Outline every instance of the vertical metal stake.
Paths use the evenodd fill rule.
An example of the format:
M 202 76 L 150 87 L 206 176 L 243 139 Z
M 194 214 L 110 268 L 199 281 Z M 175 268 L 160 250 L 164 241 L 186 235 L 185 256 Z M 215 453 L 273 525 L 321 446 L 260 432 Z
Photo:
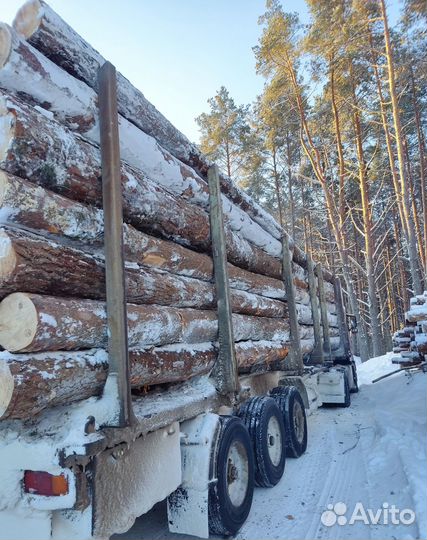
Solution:
M 295 370 L 300 374 L 302 374 L 304 368 L 300 342 L 298 318 L 296 306 L 295 293 L 293 278 L 292 261 L 291 253 L 289 247 L 289 237 L 284 233 L 282 237 L 282 279 L 284 283 L 287 301 L 290 330 L 291 344 L 289 368 Z
M 321 321 L 323 332 L 324 353 L 328 355 L 331 361 L 332 359 L 332 354 L 330 338 L 329 329 L 329 323 L 327 315 L 327 310 L 325 292 L 323 274 L 323 272 L 320 264 L 317 264 L 315 270 L 318 280 L 318 286 L 320 309 Z
M 322 364 L 324 359 L 323 354 L 323 345 L 322 340 L 320 318 L 318 297 L 317 296 L 317 290 L 316 277 L 314 271 L 313 261 L 310 255 L 307 253 L 307 265 L 308 279 L 310 303 L 312 312 L 314 336 L 314 348 L 310 356 L 311 360 L 313 364 Z
M 130 387 L 127 330 L 127 321 L 125 287 L 123 245 L 122 233 L 123 229 L 121 179 L 120 166 L 120 149 L 118 125 L 116 76 L 115 67 L 107 61 L 98 71 L 99 101 L 100 139 L 101 147 L 105 254 L 109 365 L 109 381 L 112 385 L 116 385 L 120 408 L 117 420 L 117 427 L 129 426 L 133 418 Z
M 342 355 L 347 357 L 351 355 L 351 351 L 349 334 L 349 330 L 347 324 L 346 314 L 344 304 L 341 283 L 339 278 L 334 278 L 334 289 L 335 303 L 336 307 L 340 338 L 340 350 L 342 350 Z
M 208 171 L 211 238 L 216 290 L 219 334 L 219 350 L 217 362 L 215 368 L 216 386 L 220 394 L 225 395 L 234 394 L 239 390 L 238 370 L 235 352 L 232 319 L 232 311 L 228 275 L 226 245 L 224 230 L 219 174 L 217 165 L 212 165 Z

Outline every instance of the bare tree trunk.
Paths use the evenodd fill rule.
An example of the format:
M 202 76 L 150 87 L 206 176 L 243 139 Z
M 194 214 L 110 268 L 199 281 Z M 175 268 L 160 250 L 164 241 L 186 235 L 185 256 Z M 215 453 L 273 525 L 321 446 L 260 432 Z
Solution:
M 353 119 L 358 162 L 359 180 L 362 208 L 366 260 L 366 271 L 368 287 L 368 302 L 372 336 L 373 348 L 373 353 L 375 357 L 380 356 L 383 352 L 383 339 L 379 317 L 379 308 L 375 275 L 373 236 L 373 232 L 372 215 L 366 175 L 366 169 L 362 139 L 362 130 L 356 94 L 355 83 L 353 76 L 353 70 L 351 65 L 350 69 L 352 80 L 352 90 L 354 107 L 353 112 Z
M 291 60 L 287 58 L 287 68 L 295 94 L 296 104 L 301 120 L 301 126 L 300 139 L 304 152 L 311 164 L 314 173 L 322 188 L 324 193 L 328 217 L 335 237 L 342 264 L 342 271 L 345 282 L 351 308 L 359 330 L 358 337 L 362 361 L 368 360 L 369 355 L 367 345 L 368 341 L 364 322 L 361 317 L 351 272 L 351 266 L 348 254 L 347 242 L 337 220 L 337 214 L 335 202 L 326 178 L 324 174 L 320 153 L 318 149 L 314 143 L 305 113 L 304 104 L 299 83 Z
M 419 273 L 418 262 L 417 245 L 414 222 L 411 214 L 410 201 L 410 192 L 406 175 L 402 131 L 395 79 L 395 74 L 391 44 L 385 0 L 380 0 L 381 13 L 383 18 L 384 28 L 385 50 L 385 55 L 387 60 L 389 88 L 392 106 L 399 171 L 401 186 L 403 213 L 407 224 L 409 258 L 412 281 L 414 293 L 417 295 L 422 293 L 422 287 Z
M 286 136 L 287 155 L 288 177 L 288 182 L 289 204 L 290 209 L 291 229 L 291 233 L 293 238 L 295 239 L 295 209 L 293 191 L 293 182 L 291 165 L 292 163 L 291 157 L 290 142 L 290 135 L 288 130 Z
M 410 191 L 410 195 L 411 205 L 415 228 L 417 240 L 418 252 L 419 259 L 422 263 L 424 260 L 424 251 L 422 245 L 423 240 L 421 228 L 419 218 L 419 214 L 418 210 L 414 184 L 412 171 L 411 160 L 409 153 L 407 138 L 405 134 L 404 139 L 404 145 L 405 157 L 408 175 L 408 184 Z
M 395 214 L 393 212 L 393 228 L 396 245 L 396 251 L 399 255 L 397 256 L 400 282 L 401 292 L 403 303 L 403 312 L 409 309 L 409 298 L 407 284 L 407 278 L 405 269 L 404 265 L 402 261 L 402 247 L 400 239 L 400 232 L 398 228 L 398 225 Z M 403 321 L 403 317 L 401 320 Z
M 420 114 L 416 92 L 413 72 L 411 66 L 411 81 L 413 104 L 415 114 L 415 118 L 419 155 L 420 179 L 420 191 L 423 219 L 423 227 L 424 243 L 422 244 L 424 247 L 424 257 L 422 258 L 424 266 L 424 288 L 427 288 L 427 205 L 426 182 L 425 168 L 426 166 L 424 141 L 420 118 Z

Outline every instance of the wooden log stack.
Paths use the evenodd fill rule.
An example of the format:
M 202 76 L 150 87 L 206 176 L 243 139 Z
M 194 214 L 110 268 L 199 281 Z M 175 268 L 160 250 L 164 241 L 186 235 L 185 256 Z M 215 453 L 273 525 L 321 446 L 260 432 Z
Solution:
M 12 27 L 0 23 L 0 348 L 0 419 L 29 419 L 47 408 L 101 395 L 108 371 L 101 165 L 97 100 L 97 71 L 105 60 L 42 0 L 30 0 L 19 11 Z M 207 159 L 146 100 L 143 94 L 118 74 L 118 97 L 124 230 L 124 243 L 131 386 L 136 389 L 182 381 L 211 371 L 218 354 L 218 328 L 210 234 Z M 220 176 L 236 354 L 240 374 L 284 368 L 291 343 L 286 293 L 282 277 L 282 230 L 276 221 L 228 179 Z M 308 288 L 307 256 L 291 241 L 293 279 L 302 352 L 308 355 L 314 348 L 313 316 Z M 332 346 L 338 348 L 339 336 L 332 275 L 324 271 L 326 306 Z
M 397 331 L 393 336 L 393 352 L 400 354 L 391 360 L 395 363 L 402 365 L 400 366 L 416 365 L 427 360 L 427 290 L 422 295 L 418 295 L 410 299 L 410 308 L 405 314 L 405 327 Z

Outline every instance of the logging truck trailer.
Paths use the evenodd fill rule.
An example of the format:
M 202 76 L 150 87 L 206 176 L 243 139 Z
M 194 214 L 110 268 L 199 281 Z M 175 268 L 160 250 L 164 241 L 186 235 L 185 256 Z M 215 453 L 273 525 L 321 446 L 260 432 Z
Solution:
M 13 345 L 0 353 L 0 539 L 103 539 L 130 529 L 135 519 L 166 498 L 170 531 L 207 538 L 210 534 L 234 536 L 250 512 L 254 485 L 269 489 L 281 480 L 287 457 L 299 458 L 308 446 L 306 411 L 325 402 L 347 406 L 357 385 L 340 283 L 296 247 L 275 221 L 225 178 L 125 79 L 41 0 L 30 0 L 18 14 L 14 30 L 0 24 L 0 129 L 5 141 L 0 150 L 0 189 L 1 216 L 7 214 L 6 226 L 0 232 L 2 313 L 11 312 L 11 322 L 0 334 Z M 171 341 L 168 333 L 161 334 L 163 349 L 140 329 L 130 367 L 128 330 L 138 317 L 144 322 L 169 309 L 174 315 L 180 333 L 199 324 L 204 341 Z M 296 303 L 295 263 L 308 274 L 307 305 Z M 73 347 L 66 341 L 68 321 L 78 321 L 82 334 Z M 65 274 L 51 280 L 39 267 L 52 265 L 52 256 Z M 147 157 L 150 174 L 159 174 L 167 189 L 142 174 Z M 104 231 L 102 263 L 92 255 Z M 13 324 L 18 315 L 30 334 L 15 332 Z M 193 219 L 197 232 L 175 216 L 180 212 Z M 83 299 L 65 298 L 76 294 L 76 274 L 81 281 Z M 155 283 L 162 302 L 142 285 Z M 92 240 L 87 252 L 69 245 Z M 130 280 L 136 290 L 125 295 L 125 278 Z M 333 287 L 333 300 L 327 298 L 325 280 Z M 175 306 L 186 283 L 185 304 Z M 125 140 L 122 159 L 134 168 L 121 161 L 119 133 Z M 73 222 L 86 224 L 83 238 Z M 126 207 L 125 242 L 123 238 L 123 203 Z M 185 319 L 189 304 L 196 319 Z M 56 305 L 57 320 L 46 309 Z M 52 234 L 66 239 L 54 244 Z M 102 190 L 98 183 L 102 163 Z M 216 295 L 211 293 L 212 272 Z M 166 295 L 175 293 L 173 303 Z M 90 282 L 84 280 L 90 268 Z

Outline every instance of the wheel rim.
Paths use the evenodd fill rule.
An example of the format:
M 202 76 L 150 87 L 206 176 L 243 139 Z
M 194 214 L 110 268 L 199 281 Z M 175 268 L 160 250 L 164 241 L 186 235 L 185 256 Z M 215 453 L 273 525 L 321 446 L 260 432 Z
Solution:
M 226 472 L 227 490 L 230 501 L 234 506 L 238 507 L 242 505 L 245 498 L 249 482 L 249 471 L 248 456 L 245 448 L 241 442 L 234 440 L 229 449 L 227 457 L 227 470 Z
M 298 401 L 294 401 L 293 414 L 294 431 L 298 442 L 302 443 L 304 438 L 305 430 L 304 413 L 301 405 Z
M 274 466 L 278 466 L 281 460 L 282 455 L 283 451 L 282 440 L 282 434 L 279 423 L 276 417 L 272 416 L 268 421 L 267 432 L 267 445 L 269 457 L 271 461 Z

